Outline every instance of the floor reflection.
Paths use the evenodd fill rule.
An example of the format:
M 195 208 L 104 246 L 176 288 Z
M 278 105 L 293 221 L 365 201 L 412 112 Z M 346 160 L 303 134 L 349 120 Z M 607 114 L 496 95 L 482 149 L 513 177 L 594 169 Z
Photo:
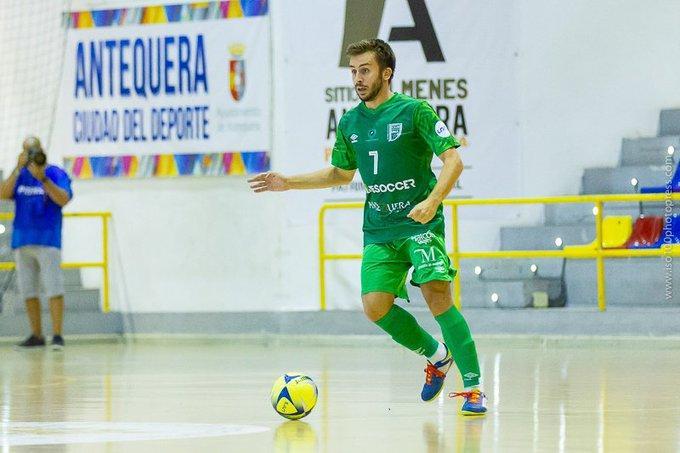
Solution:
M 316 432 L 311 425 L 303 421 L 296 420 L 294 421 L 287 421 L 280 424 L 276 429 L 274 433 L 274 445 L 276 453 L 313 453 L 318 452 L 318 444 Z

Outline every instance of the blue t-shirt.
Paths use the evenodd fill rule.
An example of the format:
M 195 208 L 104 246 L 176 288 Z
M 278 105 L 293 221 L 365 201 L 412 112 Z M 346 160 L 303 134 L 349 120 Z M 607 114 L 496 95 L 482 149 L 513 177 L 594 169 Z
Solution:
M 14 249 L 28 245 L 37 245 L 61 248 L 62 242 L 62 208 L 51 199 L 45 191 L 41 182 L 34 178 L 27 169 L 23 168 L 20 172 L 14 189 L 15 211 L 15 216 L 13 224 L 12 247 Z M 71 180 L 65 171 L 55 165 L 48 165 L 45 171 L 46 177 L 66 192 L 72 198 Z

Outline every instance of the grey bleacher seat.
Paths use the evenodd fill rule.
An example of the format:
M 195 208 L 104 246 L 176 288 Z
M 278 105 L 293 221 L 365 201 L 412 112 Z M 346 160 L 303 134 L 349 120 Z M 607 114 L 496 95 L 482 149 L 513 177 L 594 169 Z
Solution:
M 595 229 L 594 224 L 588 225 L 551 225 L 502 227 L 500 232 L 501 240 L 501 250 L 559 250 L 555 243 L 556 238 L 562 238 L 563 246 L 572 245 L 580 245 L 592 242 L 595 236 Z
M 680 109 L 668 109 L 660 111 L 659 130 L 658 136 L 676 135 L 680 135 Z
M 661 167 L 637 166 L 629 166 L 613 168 L 609 167 L 591 168 L 585 169 L 582 178 L 582 194 L 631 194 L 636 192 L 631 184 L 631 178 L 636 178 L 639 182 L 639 187 L 660 186 L 665 185 L 670 178 L 667 177 L 665 170 Z
M 619 164 L 621 166 L 664 166 L 669 160 L 668 148 L 672 146 L 675 151 L 673 155 L 675 164 L 680 156 L 680 134 L 660 137 L 626 138 L 622 140 L 621 153 Z
M 593 211 L 594 204 L 589 203 L 581 203 L 577 204 L 546 204 L 544 210 L 545 226 L 568 225 L 594 224 L 595 218 Z M 608 203 L 604 205 L 604 216 L 612 216 L 629 215 L 636 219 L 640 214 L 640 207 L 638 203 Z M 663 210 L 663 206 L 659 206 L 656 211 L 660 216 Z M 644 214 L 651 215 L 652 211 L 644 208 Z
M 680 302 L 680 288 L 671 289 L 669 299 L 666 295 L 666 277 L 665 262 L 663 256 L 653 258 L 641 258 L 609 259 L 605 261 L 606 285 L 606 297 L 608 306 L 678 306 Z M 566 265 L 565 278 L 570 305 L 587 305 L 592 306 L 597 301 L 596 270 L 594 260 L 568 260 Z

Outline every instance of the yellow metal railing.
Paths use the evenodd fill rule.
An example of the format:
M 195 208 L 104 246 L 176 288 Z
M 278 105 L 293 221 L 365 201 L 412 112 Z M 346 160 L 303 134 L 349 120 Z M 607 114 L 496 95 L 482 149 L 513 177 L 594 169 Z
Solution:
M 109 285 L 109 269 L 108 236 L 108 221 L 111 216 L 111 212 L 75 212 L 71 213 L 64 213 L 64 217 L 69 218 L 100 218 L 102 223 L 102 260 L 93 262 L 65 262 L 60 266 L 64 269 L 81 268 L 101 268 L 103 273 L 103 304 L 102 308 L 105 313 L 110 312 Z M 14 270 L 15 266 L 15 262 L 0 262 L 0 271 Z M 10 220 L 14 218 L 14 213 L 0 213 L 0 220 Z
M 676 201 L 680 200 L 680 194 L 662 194 L 591 195 L 518 198 L 469 199 L 446 199 L 443 204 L 450 207 L 452 216 L 451 226 L 453 250 L 449 255 L 452 259 L 454 268 L 460 269 L 460 259 L 488 258 L 505 259 L 530 258 L 596 259 L 597 297 L 599 311 L 605 311 L 606 305 L 604 258 L 654 257 L 659 256 L 680 256 L 680 247 L 666 247 L 651 249 L 604 249 L 602 245 L 603 231 L 602 233 L 603 209 L 604 203 L 639 202 L 665 202 L 669 200 Z M 538 204 L 573 204 L 576 203 L 593 203 L 594 209 L 596 232 L 595 248 L 589 249 L 486 251 L 461 252 L 459 244 L 459 206 L 468 206 Z M 327 254 L 325 247 L 325 213 L 330 210 L 357 209 L 363 207 L 364 202 L 352 202 L 350 203 L 329 203 L 322 205 L 319 214 L 319 264 L 320 286 L 320 310 L 326 310 L 326 278 L 325 266 L 327 260 L 338 260 L 361 259 L 362 254 Z M 454 304 L 461 309 L 461 280 L 457 277 L 454 281 Z

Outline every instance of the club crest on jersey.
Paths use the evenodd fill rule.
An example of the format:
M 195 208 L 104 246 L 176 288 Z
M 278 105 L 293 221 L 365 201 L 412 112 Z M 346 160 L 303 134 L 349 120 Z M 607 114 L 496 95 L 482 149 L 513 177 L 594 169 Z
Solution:
M 400 137 L 402 133 L 403 125 L 402 123 L 390 123 L 388 126 L 388 142 L 392 142 L 396 140 Z
M 351 143 L 357 143 L 358 139 L 359 138 L 357 134 L 352 134 L 349 138 Z

